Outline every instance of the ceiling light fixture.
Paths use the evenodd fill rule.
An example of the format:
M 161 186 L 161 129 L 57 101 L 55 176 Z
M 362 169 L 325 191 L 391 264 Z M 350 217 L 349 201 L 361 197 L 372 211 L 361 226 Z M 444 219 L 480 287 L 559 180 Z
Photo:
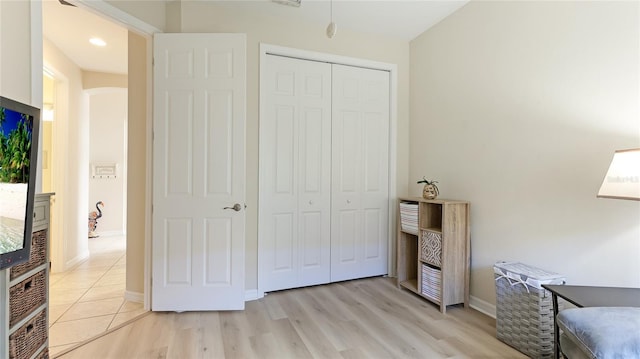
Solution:
M 330 39 L 334 37 L 337 31 L 337 26 L 333 21 L 333 10 L 332 8 L 333 0 L 330 0 L 330 23 L 327 28 L 326 30 L 326 34 L 329 39 L 330 37 Z
M 89 39 L 89 42 L 95 46 L 102 47 L 106 46 L 106 42 L 100 38 L 97 37 L 93 37 Z

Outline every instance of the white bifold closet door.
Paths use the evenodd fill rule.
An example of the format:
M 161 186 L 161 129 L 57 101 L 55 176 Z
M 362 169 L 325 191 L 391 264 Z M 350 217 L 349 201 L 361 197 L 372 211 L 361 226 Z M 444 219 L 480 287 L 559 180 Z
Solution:
M 331 64 L 268 55 L 267 66 L 264 116 L 261 120 L 260 151 L 260 192 L 259 253 L 261 290 L 270 291 L 326 283 L 330 282 L 330 209 L 331 121 Z
M 387 274 L 387 259 L 389 228 L 389 165 L 389 72 L 334 64 L 332 70 L 332 163 L 331 282 Z
M 387 274 L 388 221 L 389 103 L 389 72 L 383 71 L 268 55 L 262 87 L 263 107 L 260 129 L 260 196 L 258 250 L 260 291 L 265 292 L 378 275 Z

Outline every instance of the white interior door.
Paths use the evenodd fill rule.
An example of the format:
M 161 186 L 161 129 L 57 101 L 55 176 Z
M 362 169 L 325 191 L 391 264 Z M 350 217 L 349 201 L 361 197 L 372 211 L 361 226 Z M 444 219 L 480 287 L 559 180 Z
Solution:
M 389 122 L 390 118 L 389 97 L 389 72 L 341 65 L 333 65 L 332 74 L 332 189 L 331 282 L 378 275 L 387 274 L 387 264 L 389 212 Z
M 325 283 L 330 281 L 330 197 L 331 143 L 331 64 L 267 55 L 261 91 L 266 100 L 260 130 L 260 151 L 259 278 L 262 292 Z
M 245 127 L 246 39 L 244 34 L 155 34 L 154 39 L 154 113 L 153 176 L 152 307 L 154 311 L 231 310 L 244 309 L 245 167 Z M 236 205 L 236 210 L 223 208 Z

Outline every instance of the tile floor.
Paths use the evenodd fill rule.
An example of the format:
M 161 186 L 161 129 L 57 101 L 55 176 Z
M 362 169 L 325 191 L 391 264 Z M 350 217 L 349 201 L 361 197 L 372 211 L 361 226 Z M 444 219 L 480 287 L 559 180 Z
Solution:
M 90 257 L 71 270 L 63 273 L 51 273 L 50 278 L 50 308 L 49 319 L 50 331 L 49 340 L 50 352 L 52 356 L 134 318 L 145 312 L 142 304 L 124 300 L 125 284 L 125 269 L 126 237 L 118 236 L 116 237 L 101 237 L 89 239 L 89 245 Z

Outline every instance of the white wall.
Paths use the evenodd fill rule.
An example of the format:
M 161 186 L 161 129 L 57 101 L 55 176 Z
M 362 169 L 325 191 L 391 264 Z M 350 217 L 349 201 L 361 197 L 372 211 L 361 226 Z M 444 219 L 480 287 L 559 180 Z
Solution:
M 82 71 L 49 41 L 44 39 L 44 61 L 48 69 L 54 72 L 56 80 L 56 112 L 54 136 L 54 153 L 53 172 L 55 197 L 52 208 L 52 229 L 51 234 L 52 266 L 53 271 L 62 271 L 67 270 L 80 261 L 88 257 L 87 227 L 89 170 L 87 165 L 89 161 L 89 133 L 88 100 L 82 89 Z
M 91 175 L 89 182 L 88 206 L 90 211 L 96 210 L 95 206 L 98 201 L 105 203 L 102 209 L 103 217 L 99 219 L 96 232 L 101 235 L 121 235 L 125 233 L 126 203 L 126 138 L 127 116 L 127 90 L 120 88 L 101 88 L 87 91 L 89 95 L 90 116 L 89 135 L 89 165 L 109 163 L 117 164 L 117 175 L 109 178 Z
M 411 42 L 410 186 L 412 194 L 420 195 L 421 186 L 414 183 L 423 176 L 440 181 L 441 197 L 463 199 L 471 201 L 472 250 L 471 295 L 487 303 L 496 303 L 492 267 L 499 260 L 519 261 L 564 274 L 569 284 L 580 284 L 640 287 L 640 202 L 596 199 L 596 195 L 614 150 L 640 146 L 639 75 L 639 2 L 472 2 Z
M 31 104 L 31 64 L 30 60 L 31 46 L 31 18 L 30 14 L 31 10 L 29 2 L 9 1 L 0 1 L 0 95 L 25 103 L 40 106 L 40 104 Z

